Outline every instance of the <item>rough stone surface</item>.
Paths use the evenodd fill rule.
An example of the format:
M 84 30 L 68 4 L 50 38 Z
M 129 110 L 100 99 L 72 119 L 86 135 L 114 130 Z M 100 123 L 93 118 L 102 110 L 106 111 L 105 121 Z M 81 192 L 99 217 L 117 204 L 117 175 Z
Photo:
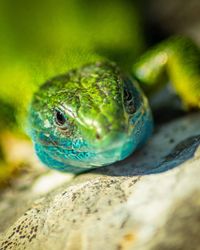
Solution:
M 183 0 L 175 0 L 177 1 L 171 0 L 166 1 L 164 0 L 150 0 L 152 1 L 147 1 L 147 5 L 145 9 L 147 10 L 148 20 L 154 27 L 156 27 L 165 34 L 179 34 L 188 36 L 195 40 L 200 45 L 200 21 L 199 17 L 200 1 L 198 0 L 189 0 L 191 1 Z M 151 31 L 154 32 L 154 30 Z
M 146 145 L 126 160 L 119 163 L 74 177 L 66 174 L 61 174 L 51 171 L 44 171 L 31 183 L 23 184 L 25 177 L 17 181 L 12 187 L 5 190 L 1 195 L 0 210 L 1 214 L 0 223 L 0 250 L 13 249 L 61 250 L 90 249 L 100 250 L 104 249 L 115 250 L 129 249 L 144 250 L 176 249 L 187 250 L 200 249 L 200 183 L 199 179 L 200 173 L 200 112 L 176 120 L 170 123 L 160 126 Z

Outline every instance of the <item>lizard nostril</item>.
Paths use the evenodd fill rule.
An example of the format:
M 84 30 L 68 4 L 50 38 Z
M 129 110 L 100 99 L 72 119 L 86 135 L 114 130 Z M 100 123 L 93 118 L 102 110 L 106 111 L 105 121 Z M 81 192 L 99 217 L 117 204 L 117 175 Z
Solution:
M 99 133 L 97 131 L 96 135 L 96 139 L 99 140 L 101 139 L 101 137 Z

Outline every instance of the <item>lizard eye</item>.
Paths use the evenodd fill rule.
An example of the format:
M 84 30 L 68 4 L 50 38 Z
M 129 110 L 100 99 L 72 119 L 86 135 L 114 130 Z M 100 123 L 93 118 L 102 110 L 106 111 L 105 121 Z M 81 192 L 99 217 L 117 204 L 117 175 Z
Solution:
M 64 128 L 66 127 L 67 119 L 63 113 L 64 112 L 59 111 L 61 110 L 56 109 L 54 115 L 54 120 L 56 125 L 60 128 Z
M 135 108 L 133 95 L 125 86 L 124 91 L 124 102 L 127 113 L 132 114 L 135 112 Z

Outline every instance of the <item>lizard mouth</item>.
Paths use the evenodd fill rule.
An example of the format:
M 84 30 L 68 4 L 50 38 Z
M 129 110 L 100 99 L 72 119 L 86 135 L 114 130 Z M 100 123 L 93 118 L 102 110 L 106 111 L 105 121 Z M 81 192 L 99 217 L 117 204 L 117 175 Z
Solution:
M 126 144 L 129 137 L 125 134 L 118 134 L 118 136 L 114 135 L 114 134 L 110 137 L 108 139 L 110 143 L 107 147 L 94 147 L 87 142 L 82 140 L 82 145 L 76 148 L 74 147 L 75 141 L 72 140 L 70 143 L 66 141 L 66 143 L 62 142 L 57 138 L 53 138 L 48 134 L 43 132 L 35 131 L 36 132 L 31 134 L 34 136 L 35 147 L 36 153 L 40 160 L 46 165 L 52 168 L 63 171 L 76 173 L 86 171 L 86 170 L 111 164 L 122 159 L 122 152 L 125 144 Z M 113 135 L 116 139 L 112 140 Z
M 114 147 L 108 150 L 94 151 L 73 150 L 72 148 L 65 148 L 51 144 L 48 145 L 40 143 L 36 143 L 35 146 L 36 152 L 41 161 L 47 165 L 52 168 L 58 169 L 62 171 L 76 173 L 86 171 L 86 170 L 107 165 L 117 161 L 121 160 L 121 154 L 122 148 Z M 123 145 L 120 146 L 123 147 Z
M 130 136 L 130 134 L 126 131 L 122 132 L 116 131 L 114 131 L 105 136 L 103 143 L 101 140 L 96 142 L 97 141 L 88 141 L 82 138 L 77 138 L 73 139 L 65 138 L 60 139 L 59 137 L 55 136 L 53 136 L 45 131 L 41 130 L 36 130 L 34 131 L 32 130 L 31 136 L 33 140 L 36 144 L 40 144 L 42 146 L 47 150 L 52 147 L 57 148 L 62 151 L 76 151 L 76 153 L 86 153 L 90 152 L 95 153 L 101 153 L 123 147 L 124 144 L 129 140 Z
M 104 153 L 108 151 L 115 150 L 115 149 L 123 147 L 123 146 L 126 142 L 128 140 L 128 136 L 124 135 L 120 136 L 122 137 L 119 136 L 120 140 L 111 140 L 111 144 L 106 147 L 94 147 L 93 145 L 85 144 L 78 148 L 73 147 L 73 140 L 70 146 L 64 145 L 65 144 L 60 144 L 57 140 L 53 139 L 49 139 L 51 137 L 48 137 L 48 140 L 45 138 L 39 138 L 36 140 L 35 140 L 37 144 L 39 144 L 47 150 L 52 147 L 56 148 L 62 151 L 62 150 L 67 152 L 68 151 L 74 151 L 78 154 L 79 153 L 86 153 L 90 152 L 95 153 Z

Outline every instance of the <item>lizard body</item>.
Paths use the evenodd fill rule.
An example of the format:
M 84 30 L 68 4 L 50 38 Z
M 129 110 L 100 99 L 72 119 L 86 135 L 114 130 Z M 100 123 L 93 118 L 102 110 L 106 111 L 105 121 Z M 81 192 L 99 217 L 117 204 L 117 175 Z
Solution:
M 148 139 L 152 132 L 153 123 L 150 108 L 146 97 L 138 85 L 137 81 L 152 88 L 161 82 L 162 77 L 166 72 L 185 105 L 189 107 L 200 107 L 200 63 L 199 49 L 189 39 L 181 38 L 171 39 L 152 49 L 136 61 L 143 48 L 143 37 L 138 15 L 134 6 L 128 1 L 102 1 L 98 5 L 97 1 L 61 1 L 57 2 L 51 1 L 28 3 L 22 0 L 14 7 L 10 0 L 2 1 L 1 29 L 6 33 L 2 40 L 1 53 L 2 57 L 0 64 L 2 71 L 1 77 L 0 98 L 2 107 L 6 107 L 1 112 L 2 122 L 1 126 L 4 130 L 5 124 L 3 117 L 12 109 L 6 108 L 12 106 L 14 115 L 9 119 L 14 121 L 14 129 L 27 127 L 26 119 L 28 115 L 28 132 L 34 143 L 37 155 L 48 166 L 59 170 L 77 173 L 90 168 L 106 165 L 125 158 Z M 11 9 L 17 12 L 11 18 Z M 130 78 L 131 68 L 133 68 L 132 75 Z

